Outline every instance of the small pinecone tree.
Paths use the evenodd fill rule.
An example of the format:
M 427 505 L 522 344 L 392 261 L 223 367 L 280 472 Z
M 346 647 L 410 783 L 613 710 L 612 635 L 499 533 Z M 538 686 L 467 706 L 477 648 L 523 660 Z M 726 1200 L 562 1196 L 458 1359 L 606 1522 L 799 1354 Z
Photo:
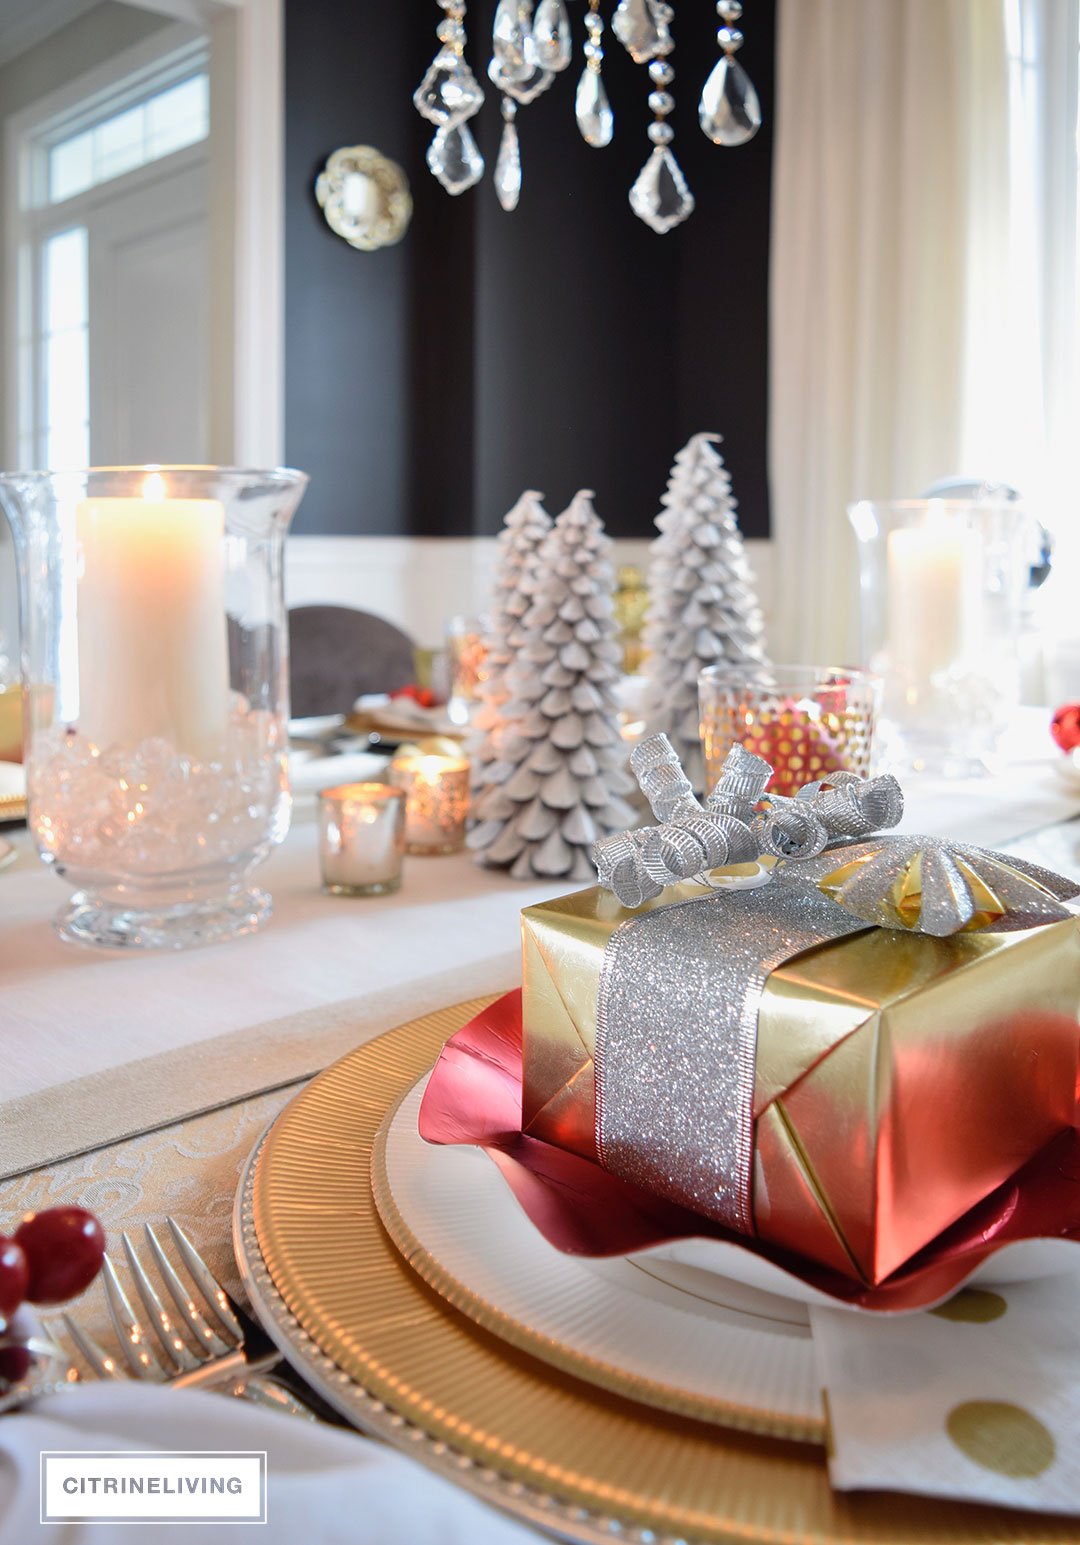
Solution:
M 538 552 L 553 523 L 541 504 L 542 495 L 534 491 L 524 492 L 506 517 L 499 537 L 485 680 L 480 689 L 481 702 L 472 722 L 473 733 L 468 748 L 471 759 L 474 796 L 491 781 L 489 774 L 493 767 L 498 777 L 503 745 L 511 724 L 498 710 L 512 696 L 507 676 L 522 640 L 522 620 L 533 601 L 538 572 Z
M 544 877 L 591 880 L 595 877 L 589 849 L 598 838 L 635 824 L 634 810 L 619 796 L 632 788 L 613 695 L 621 657 L 613 611 L 614 576 L 608 557 L 611 544 L 592 505 L 592 492 L 581 491 L 558 519 L 541 547 L 534 601 L 521 620 L 522 638 L 506 677 L 512 695 L 496 709 L 507 726 L 498 761 L 487 766 L 487 783 L 474 804 L 475 825 L 468 840 L 481 866 L 508 870 L 516 878 Z
M 697 677 L 703 667 L 726 664 L 749 667 L 766 665 L 761 609 L 736 519 L 730 477 L 715 446 L 721 436 L 700 432 L 677 455 L 661 503 L 666 507 L 655 522 L 661 534 L 651 543 L 652 560 L 649 578 L 649 605 L 644 632 L 646 688 L 643 705 L 647 734 L 663 732 L 669 736 L 694 787 L 701 792 L 705 774 L 700 740 Z

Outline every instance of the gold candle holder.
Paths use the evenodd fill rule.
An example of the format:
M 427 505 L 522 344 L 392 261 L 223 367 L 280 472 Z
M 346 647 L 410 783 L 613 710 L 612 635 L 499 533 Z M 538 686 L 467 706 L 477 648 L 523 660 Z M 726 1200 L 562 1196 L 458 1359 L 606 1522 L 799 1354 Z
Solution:
M 402 859 L 405 848 L 405 792 L 388 784 L 363 782 L 341 785 L 319 792 L 319 847 L 323 889 L 334 895 L 363 896 L 389 894 L 400 887 Z
M 442 854 L 458 851 L 464 846 L 470 787 L 470 766 L 467 758 L 418 753 L 396 756 L 391 765 L 391 781 L 405 794 L 405 845 L 408 852 L 414 854 Z

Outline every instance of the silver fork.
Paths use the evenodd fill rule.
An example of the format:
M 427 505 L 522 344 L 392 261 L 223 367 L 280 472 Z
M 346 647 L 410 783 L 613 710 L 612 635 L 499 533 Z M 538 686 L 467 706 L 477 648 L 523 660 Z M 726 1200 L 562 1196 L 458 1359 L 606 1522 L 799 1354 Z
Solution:
M 107 1254 L 102 1267 L 108 1313 L 119 1342 L 122 1362 L 109 1353 L 67 1312 L 61 1318 L 76 1348 L 97 1377 L 111 1379 L 133 1378 L 169 1384 L 173 1388 L 198 1387 L 218 1389 L 315 1420 L 315 1413 L 280 1382 L 262 1377 L 283 1362 L 281 1354 L 257 1325 L 222 1288 L 177 1222 L 169 1216 L 165 1221 L 187 1280 L 180 1276 L 149 1223 L 145 1228 L 147 1250 L 164 1289 L 164 1300 L 126 1231 L 122 1235 L 123 1253 L 146 1321 L 134 1310 L 112 1259 Z

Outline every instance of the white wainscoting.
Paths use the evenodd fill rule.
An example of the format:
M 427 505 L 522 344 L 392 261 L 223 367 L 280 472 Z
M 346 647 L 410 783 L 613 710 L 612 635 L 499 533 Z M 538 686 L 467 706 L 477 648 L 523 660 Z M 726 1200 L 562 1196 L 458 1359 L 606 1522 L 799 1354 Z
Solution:
M 317 603 L 346 605 L 378 614 L 396 623 L 421 645 L 434 646 L 441 642 L 445 618 L 457 614 L 471 615 L 485 610 L 490 603 L 492 574 L 497 547 L 495 538 L 400 538 L 349 536 L 293 536 L 286 543 L 286 596 L 289 607 Z M 771 610 L 771 544 L 765 540 L 746 543 L 767 617 Z M 648 567 L 648 541 L 616 541 L 614 562 Z

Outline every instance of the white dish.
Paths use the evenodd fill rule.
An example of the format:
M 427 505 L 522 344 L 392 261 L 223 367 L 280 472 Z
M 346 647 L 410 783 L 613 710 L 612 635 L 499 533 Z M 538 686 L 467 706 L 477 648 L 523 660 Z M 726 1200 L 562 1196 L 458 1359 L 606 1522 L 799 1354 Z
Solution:
M 320 740 L 330 737 L 344 725 L 345 714 L 292 718 L 289 723 L 289 734 L 291 738 L 309 740 Z
M 805 1305 L 698 1270 L 693 1263 L 654 1259 L 651 1251 L 627 1259 L 588 1260 L 563 1254 L 547 1243 L 522 1212 L 492 1162 L 476 1148 L 429 1146 L 418 1136 L 417 1118 L 426 1078 L 407 1095 L 386 1128 L 385 1168 L 392 1199 L 409 1232 L 443 1273 L 465 1292 L 451 1296 L 458 1308 L 539 1356 L 601 1384 L 623 1390 L 640 1380 L 637 1398 L 671 1409 L 687 1409 L 687 1403 L 718 1408 L 714 1419 L 765 1430 L 786 1424 L 790 1434 L 822 1442 L 821 1400 Z M 414 1256 L 412 1263 L 425 1276 L 424 1263 Z
M 294 796 L 312 795 L 323 789 L 353 782 L 383 781 L 389 761 L 387 755 L 368 752 L 345 753 L 330 757 L 309 756 L 302 753 L 292 752 L 289 761 L 290 782 Z
M 777 1303 L 787 1301 L 789 1312 L 795 1305 L 840 1308 L 856 1314 L 879 1313 L 842 1303 L 771 1262 L 736 1245 L 712 1238 L 685 1238 L 650 1247 L 626 1258 L 640 1278 L 641 1274 L 720 1309 L 777 1316 Z M 477 1151 L 464 1147 L 440 1147 L 438 1163 L 424 1162 L 423 1151 L 432 1152 L 414 1130 L 410 1143 L 416 1150 L 413 1161 L 438 1198 L 448 1186 L 447 1206 L 456 1188 L 469 1186 L 483 1198 L 486 1211 L 510 1228 L 510 1219 L 520 1220 L 514 1237 L 539 1241 L 547 1251 L 565 1261 L 529 1224 L 494 1165 L 482 1155 L 483 1165 L 473 1163 Z M 1080 1272 L 1080 1244 L 1057 1237 L 1011 1242 L 979 1265 L 963 1285 L 991 1286 Z M 612 1262 L 574 1258 L 580 1268 L 600 1276 L 610 1274 Z M 395 1154 L 411 1145 L 395 1132 Z M 808 1323 L 805 1307 L 799 1309 L 802 1324 Z M 952 1289 L 935 1302 L 944 1301 L 957 1290 Z M 765 1308 L 756 1295 L 765 1295 Z M 400 1177 L 403 1183 L 406 1172 L 403 1164 Z

